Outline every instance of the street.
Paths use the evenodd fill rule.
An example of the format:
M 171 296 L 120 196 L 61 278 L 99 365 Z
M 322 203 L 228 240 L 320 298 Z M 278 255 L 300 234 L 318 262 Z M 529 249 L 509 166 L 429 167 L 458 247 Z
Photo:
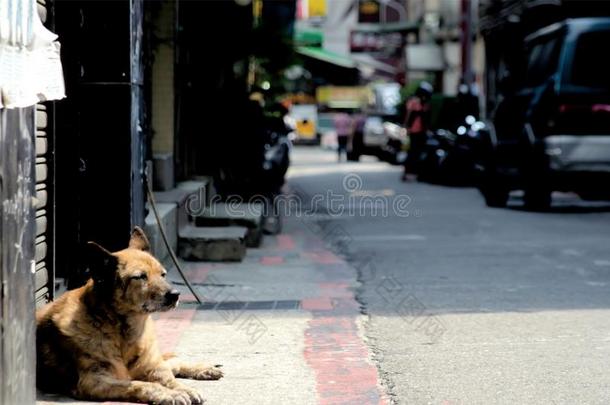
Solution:
M 372 352 L 386 392 L 393 401 L 402 404 L 607 404 L 610 400 L 610 385 L 606 374 L 610 353 L 610 325 L 607 321 L 610 307 L 610 203 L 586 203 L 571 195 L 559 195 L 551 211 L 542 213 L 524 211 L 518 198 L 512 198 L 507 209 L 487 208 L 477 190 L 399 182 L 400 169 L 370 158 L 358 163 L 336 163 L 335 154 L 314 148 L 295 148 L 289 182 L 290 187 L 309 197 L 330 191 L 358 209 L 336 210 L 335 215 L 322 208 L 316 210 L 329 228 L 340 227 L 339 237 L 330 240 L 358 271 L 361 284 L 357 297 L 369 317 L 365 326 L 366 339 Z M 394 199 L 406 200 L 408 204 L 396 212 Z M 390 206 L 386 216 L 380 208 L 385 202 Z M 372 196 L 376 197 L 377 205 L 369 204 Z
M 278 204 L 284 215 L 283 233 L 266 237 L 261 248 L 250 249 L 242 263 L 182 262 L 187 275 L 205 302 L 199 306 L 168 262 L 169 279 L 182 293 L 179 309 L 155 315 L 155 327 L 162 352 L 173 352 L 186 361 L 222 364 L 226 376 L 218 381 L 181 381 L 200 390 L 209 404 L 321 404 L 325 405 L 402 404 L 608 404 L 610 391 L 606 370 L 610 355 L 609 295 L 610 275 L 610 204 L 585 202 L 568 194 L 559 195 L 551 212 L 525 212 L 517 195 L 506 210 L 487 208 L 477 190 L 400 182 L 401 169 L 366 156 L 358 163 L 336 163 L 336 153 L 315 147 L 294 147 L 285 195 Z M 82 402 L 39 393 L 39 405 Z

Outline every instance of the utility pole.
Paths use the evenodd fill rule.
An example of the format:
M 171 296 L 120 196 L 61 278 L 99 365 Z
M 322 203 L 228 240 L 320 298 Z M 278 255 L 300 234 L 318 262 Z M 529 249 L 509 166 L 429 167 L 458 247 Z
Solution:
M 462 72 L 461 70 L 462 81 L 470 89 L 474 81 L 474 76 L 472 66 L 472 49 L 473 27 L 473 13 L 472 0 L 461 0 L 461 52 Z
M 248 91 L 251 91 L 256 82 L 257 59 L 253 54 L 249 56 L 248 70 L 247 83 Z M 253 28 L 258 29 L 261 23 L 262 15 L 263 4 L 263 0 L 253 0 L 252 4 L 253 16 Z

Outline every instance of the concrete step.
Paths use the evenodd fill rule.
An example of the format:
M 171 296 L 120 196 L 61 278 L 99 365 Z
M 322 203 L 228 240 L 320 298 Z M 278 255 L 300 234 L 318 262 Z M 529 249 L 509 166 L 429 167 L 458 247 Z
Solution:
M 147 203 L 148 214 L 145 220 L 144 230 L 150 242 L 152 254 L 159 260 L 163 262 L 169 257 L 169 253 L 164 243 L 156 220 L 152 209 Z M 161 218 L 162 223 L 171 246 L 174 251 L 178 248 L 178 232 L 177 205 L 174 203 L 162 203 L 156 202 L 157 209 Z
M 226 203 L 216 202 L 207 207 L 198 215 L 193 215 L 195 221 L 195 225 L 199 227 L 215 227 L 238 226 L 247 228 L 246 243 L 246 247 L 259 247 L 262 241 L 263 227 L 263 216 L 264 208 L 262 203 Z
M 213 190 L 211 179 L 202 177 L 195 180 L 191 180 L 177 183 L 175 188 L 165 191 L 159 191 L 154 193 L 156 204 L 165 203 L 175 204 L 177 207 L 177 221 L 178 229 L 191 224 L 190 213 L 198 213 L 208 206 Z
M 245 227 L 236 226 L 218 227 L 200 227 L 190 225 L 179 228 L 178 249 L 178 253 L 180 257 L 186 260 L 211 261 L 241 261 L 245 257 L 246 251 L 246 244 L 245 240 L 248 229 Z

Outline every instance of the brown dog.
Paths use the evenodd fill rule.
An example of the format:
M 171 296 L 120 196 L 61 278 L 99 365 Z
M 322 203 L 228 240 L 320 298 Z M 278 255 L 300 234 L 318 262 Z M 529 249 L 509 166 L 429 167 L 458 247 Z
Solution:
M 159 353 L 151 313 L 170 310 L 177 306 L 179 294 L 165 279 L 166 272 L 159 262 L 149 253 L 149 243 L 141 228 L 135 228 L 127 249 L 111 253 L 95 243 L 89 242 L 92 255 L 90 266 L 92 277 L 83 287 L 70 291 L 37 312 L 37 385 L 44 391 L 59 392 L 83 399 L 146 402 L 158 404 L 188 405 L 202 403 L 203 399 L 199 392 L 178 382 L 175 377 L 209 380 L 222 378 L 222 372 L 217 367 L 184 365 Z

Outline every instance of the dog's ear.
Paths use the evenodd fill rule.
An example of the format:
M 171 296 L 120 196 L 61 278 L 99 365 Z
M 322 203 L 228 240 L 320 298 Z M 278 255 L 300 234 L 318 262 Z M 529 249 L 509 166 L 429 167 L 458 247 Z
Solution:
M 112 280 L 118 267 L 118 259 L 110 252 L 95 242 L 87 242 L 87 248 L 88 262 L 91 276 L 96 283 L 102 283 L 107 280 Z
M 150 245 L 149 241 L 144 232 L 140 227 L 136 226 L 132 232 L 131 237 L 129 243 L 129 248 L 139 249 L 140 250 L 150 252 Z

